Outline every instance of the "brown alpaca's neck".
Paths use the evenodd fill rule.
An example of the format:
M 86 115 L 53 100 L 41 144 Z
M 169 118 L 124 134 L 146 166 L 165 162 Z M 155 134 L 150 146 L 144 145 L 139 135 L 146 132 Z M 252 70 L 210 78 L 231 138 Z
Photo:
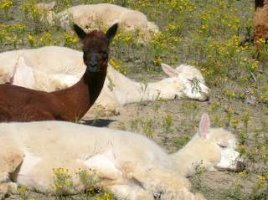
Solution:
M 69 88 L 62 90 L 53 92 L 62 103 L 64 107 L 64 115 L 66 114 L 67 118 L 69 118 L 65 120 L 74 121 L 81 119 L 93 104 L 99 95 L 102 89 L 105 79 L 106 75 L 106 71 L 102 72 L 90 72 L 86 71 L 82 78 L 76 84 Z

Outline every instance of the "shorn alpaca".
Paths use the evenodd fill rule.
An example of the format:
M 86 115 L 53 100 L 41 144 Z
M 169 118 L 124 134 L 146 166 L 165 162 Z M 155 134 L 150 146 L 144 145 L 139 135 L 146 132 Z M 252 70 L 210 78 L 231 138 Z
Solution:
M 182 149 L 171 155 L 175 161 L 177 166 L 179 166 L 178 171 L 181 174 L 186 177 L 193 175 L 197 166 L 199 165 L 204 168 L 210 171 L 222 170 L 235 171 L 239 171 L 244 170 L 245 166 L 242 159 L 239 155 L 241 155 L 236 151 L 237 145 L 237 140 L 235 136 L 230 132 L 222 128 L 210 128 L 210 119 L 207 114 L 203 114 L 200 121 L 199 125 L 198 132 Z
M 96 185 L 112 191 L 118 199 L 152 199 L 156 197 L 167 200 L 172 199 L 203 199 L 201 195 L 189 193 L 189 189 L 190 185 L 186 177 L 189 168 L 194 168 L 193 163 L 199 163 L 202 161 L 206 168 L 216 167 L 223 168 L 236 168 L 236 164 L 239 154 L 236 150 L 236 139 L 234 135 L 224 129 L 214 128 L 210 128 L 208 115 L 203 113 L 199 127 L 199 131 L 187 145 L 182 150 L 172 154 L 167 154 L 161 147 L 151 140 L 142 135 L 129 132 L 105 128 L 94 127 L 59 121 L 49 121 L 25 123 L 21 123 L 17 122 L 0 124 L 0 144 L 1 148 L 0 155 L 0 190 L 2 194 L 16 192 L 16 184 L 23 185 L 30 189 L 45 193 L 52 193 L 56 192 L 52 184 L 56 177 L 52 170 L 62 167 L 69 170 L 73 183 L 73 188 L 63 190 L 62 193 L 67 194 L 77 193 L 82 191 L 87 187 L 80 182 L 76 172 L 80 169 L 88 171 L 90 173 L 94 172 L 99 177 L 99 181 Z M 10 176 L 16 178 L 11 181 Z
M 81 40 L 83 44 L 83 59 L 86 66 L 85 72 L 79 81 L 71 87 L 61 90 L 49 93 L 46 92 L 33 90 L 13 85 L 0 85 L 0 121 L 24 121 L 47 120 L 52 120 L 54 119 L 59 120 L 74 121 L 80 119 L 88 110 L 96 100 L 103 86 L 107 72 L 109 44 L 116 33 L 117 29 L 117 23 L 108 30 L 106 34 L 100 31 L 93 31 L 87 34 L 78 26 L 74 24 L 74 29 Z
M 17 77 L 13 84 L 39 90 L 52 91 L 68 87 L 80 79 L 85 68 L 82 59 L 82 53 L 78 51 L 63 47 L 49 46 L 36 49 L 25 49 L 5 52 L 0 54 L 0 63 L 5 63 L 5 68 L 0 66 L 0 82 L 10 82 L 12 77 Z M 210 90 L 206 85 L 203 77 L 199 70 L 192 66 L 182 64 L 175 69 L 165 64 L 162 64 L 162 69 L 169 77 L 157 82 L 142 83 L 131 80 L 117 71 L 111 66 L 108 67 L 107 75 L 102 92 L 93 107 L 102 107 L 106 110 L 111 111 L 117 110 L 122 106 L 129 103 L 148 101 L 153 101 L 159 99 L 163 99 L 188 98 L 201 101 L 208 101 Z M 27 79 L 35 79 L 34 85 L 29 85 L 21 68 L 26 68 L 25 71 L 29 71 L 29 68 L 32 68 L 33 72 L 28 74 Z M 35 77 L 30 78 L 29 74 L 31 74 Z M 14 70 L 16 65 L 18 70 Z M 18 58 L 12 60 L 9 58 Z
M 255 9 L 253 22 L 254 24 L 254 40 L 255 42 L 259 40 L 260 39 L 268 40 L 268 0 L 255 0 Z
M 146 16 L 146 15 L 139 11 L 116 5 L 107 3 L 92 4 L 82 5 L 76 5 L 58 13 L 53 12 L 53 8 L 56 4 L 52 2 L 48 4 L 42 3 L 37 4 L 37 7 L 42 11 L 43 15 L 47 17 L 47 21 L 51 24 L 59 22 L 60 26 L 65 29 L 70 29 L 70 24 L 75 23 L 85 29 L 92 29 L 99 28 L 108 27 L 115 23 L 118 23 L 120 28 L 121 29 L 127 32 L 138 32 L 138 41 L 145 42 L 151 39 L 159 30 L 158 26 L 154 23 L 149 21 Z

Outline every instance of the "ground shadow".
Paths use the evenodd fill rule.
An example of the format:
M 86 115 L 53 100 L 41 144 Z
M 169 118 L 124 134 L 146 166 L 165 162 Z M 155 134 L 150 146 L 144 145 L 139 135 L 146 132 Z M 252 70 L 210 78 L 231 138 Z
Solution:
M 108 127 L 108 125 L 112 122 L 116 120 L 104 119 L 95 119 L 93 120 L 81 120 L 81 124 L 93 126 L 98 127 Z

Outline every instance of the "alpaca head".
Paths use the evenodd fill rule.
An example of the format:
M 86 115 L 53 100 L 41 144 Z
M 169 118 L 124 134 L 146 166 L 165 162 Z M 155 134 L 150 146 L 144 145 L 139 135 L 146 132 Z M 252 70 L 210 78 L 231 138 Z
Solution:
M 258 7 L 259 8 L 264 6 L 264 0 L 255 0 L 255 11 Z
M 175 98 L 179 98 L 184 97 L 201 101 L 205 101 L 209 99 L 209 96 L 210 90 L 205 84 L 204 78 L 203 77 L 199 70 L 198 70 L 192 66 L 183 64 L 178 67 L 175 69 L 166 64 L 161 63 L 161 65 L 164 72 L 169 76 L 173 83 L 174 97 Z
M 236 150 L 237 146 L 237 140 L 235 136 L 230 132 L 224 129 L 220 128 L 210 128 L 210 120 L 208 114 L 204 113 L 201 118 L 200 124 L 199 125 L 199 129 L 197 134 L 189 144 L 192 142 L 191 145 L 196 147 L 195 150 L 199 149 L 198 156 L 200 153 L 200 161 L 204 162 L 205 166 L 207 164 L 208 169 L 215 170 L 213 169 L 221 170 L 225 170 L 238 171 L 243 169 L 244 165 L 240 157 L 240 153 Z
M 83 46 L 83 58 L 84 62 L 87 67 L 87 72 L 106 72 L 108 63 L 109 49 L 109 45 L 114 37 L 117 31 L 118 25 L 116 24 L 112 25 L 108 30 L 106 33 L 104 33 L 100 31 L 95 30 L 89 33 L 85 33 L 83 29 L 78 26 L 79 25 L 74 24 L 73 28 L 76 33 L 82 42 Z

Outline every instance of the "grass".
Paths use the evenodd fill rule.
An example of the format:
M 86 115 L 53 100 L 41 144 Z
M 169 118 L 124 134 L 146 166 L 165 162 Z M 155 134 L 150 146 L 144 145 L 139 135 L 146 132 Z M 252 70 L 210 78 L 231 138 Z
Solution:
M 173 65 L 180 63 L 187 63 L 197 66 L 205 77 L 206 81 L 212 92 L 210 102 L 204 103 L 189 101 L 164 102 L 160 101 L 152 103 L 127 106 L 121 116 L 113 118 L 119 121 L 111 126 L 144 133 L 156 141 L 169 151 L 182 147 L 191 137 L 195 133 L 201 113 L 205 111 L 209 113 L 214 126 L 227 128 L 236 134 L 240 143 L 240 151 L 245 158 L 247 165 L 246 171 L 239 174 L 232 174 L 228 184 L 224 187 L 216 181 L 219 176 L 215 179 L 209 173 L 197 171 L 197 175 L 192 180 L 196 190 L 200 191 L 209 199 L 242 199 L 268 199 L 268 132 L 268 107 L 268 45 L 261 41 L 263 48 L 259 49 L 250 44 L 243 46 L 238 45 L 248 30 L 252 30 L 253 2 L 246 0 L 207 0 L 203 1 L 195 0 L 158 0 L 157 2 L 150 0 L 65 0 L 61 1 L 57 0 L 56 10 L 60 11 L 70 6 L 85 3 L 97 3 L 104 2 L 113 3 L 142 11 L 149 19 L 159 25 L 160 31 L 152 40 L 145 44 L 137 42 L 137 33 L 121 33 L 117 35 L 112 45 L 112 61 L 122 73 L 140 81 L 145 81 L 163 76 L 160 66 L 161 62 Z M 48 45 L 59 45 L 79 49 L 79 43 L 73 32 L 63 30 L 58 25 L 49 26 L 47 22 L 42 20 L 44 13 L 35 6 L 36 0 L 2 0 L 0 4 L 0 51 L 23 48 L 33 48 Z M 109 194 L 103 193 L 99 199 L 109 199 Z M 22 189 L 22 199 L 29 199 L 24 190 Z M 82 198 L 89 199 L 88 194 Z M 213 183 L 207 183 L 210 178 Z

